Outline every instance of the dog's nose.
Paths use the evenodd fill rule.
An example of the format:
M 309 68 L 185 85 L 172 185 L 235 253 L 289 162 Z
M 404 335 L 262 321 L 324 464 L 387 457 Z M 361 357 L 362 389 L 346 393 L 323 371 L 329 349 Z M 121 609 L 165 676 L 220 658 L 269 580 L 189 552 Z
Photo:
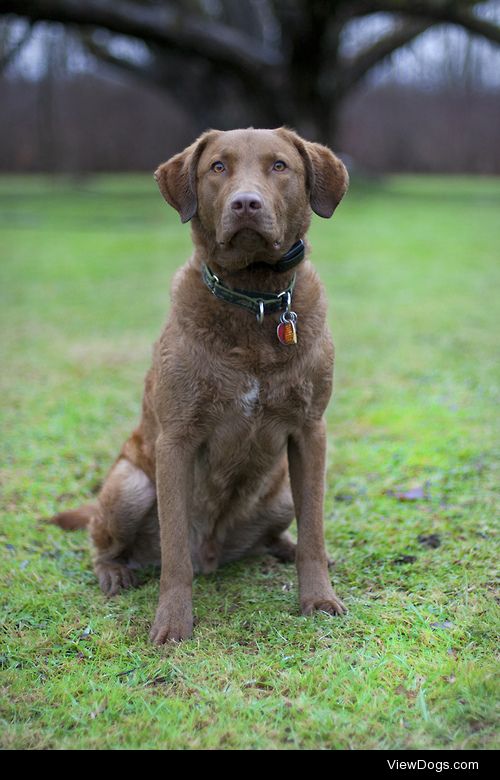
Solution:
M 239 216 L 250 216 L 255 215 L 256 212 L 261 209 L 263 204 L 260 195 L 254 192 L 238 192 L 233 198 L 230 205 L 232 210 Z

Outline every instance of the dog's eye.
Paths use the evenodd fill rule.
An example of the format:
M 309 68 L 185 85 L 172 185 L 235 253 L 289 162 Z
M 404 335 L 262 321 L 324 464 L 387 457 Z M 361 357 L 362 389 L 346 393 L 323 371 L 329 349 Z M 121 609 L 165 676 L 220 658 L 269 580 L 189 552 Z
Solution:
M 215 172 L 216 173 L 221 173 L 225 171 L 225 167 L 223 163 L 220 161 L 215 161 L 211 166 L 211 170 Z
M 277 160 L 274 164 L 273 166 L 273 170 L 279 172 L 284 171 L 287 167 L 286 163 L 285 162 L 281 160 Z

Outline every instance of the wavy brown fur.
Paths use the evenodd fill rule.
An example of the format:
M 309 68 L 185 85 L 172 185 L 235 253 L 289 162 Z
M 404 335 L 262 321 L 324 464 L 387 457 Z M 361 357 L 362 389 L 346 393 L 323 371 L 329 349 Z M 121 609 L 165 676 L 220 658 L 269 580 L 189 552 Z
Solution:
M 154 349 L 153 362 L 146 378 L 141 421 L 123 447 L 100 492 L 97 505 L 59 514 L 53 521 L 65 528 L 89 525 L 94 548 L 94 565 L 102 590 L 109 596 L 135 584 L 133 570 L 144 563 L 161 562 L 160 598 L 151 637 L 157 643 L 189 637 L 193 624 L 191 598 L 193 572 L 212 572 L 222 563 L 267 550 L 282 560 L 297 560 L 301 609 L 305 615 L 318 608 L 337 615 L 345 611 L 330 583 L 323 537 L 323 497 L 326 441 L 323 415 L 332 390 L 333 346 L 326 322 L 326 296 L 317 274 L 307 258 L 298 268 L 292 308 L 298 315 L 298 345 L 287 348 L 275 337 L 279 315 L 267 315 L 262 325 L 248 312 L 216 299 L 203 284 L 200 268 L 206 261 L 226 285 L 244 289 L 280 292 L 288 285 L 290 274 L 250 266 L 256 262 L 274 263 L 300 238 L 305 238 L 312 211 L 329 218 L 346 190 L 348 178 L 344 167 L 328 148 L 305 141 L 284 127 L 278 130 L 208 131 L 186 150 L 159 167 L 155 175 L 162 193 L 185 221 L 191 219 L 195 254 L 176 274 L 172 284 L 172 305 L 168 321 Z M 296 515 L 298 523 L 297 549 L 286 531 Z M 253 206 L 234 206 L 250 192 Z

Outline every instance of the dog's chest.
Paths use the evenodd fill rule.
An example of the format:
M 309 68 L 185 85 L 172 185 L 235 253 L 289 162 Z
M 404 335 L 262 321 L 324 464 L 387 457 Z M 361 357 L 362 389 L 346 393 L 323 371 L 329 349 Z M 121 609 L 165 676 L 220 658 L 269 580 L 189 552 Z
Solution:
M 313 388 L 312 381 L 304 377 L 299 380 L 292 380 L 285 374 L 281 375 L 270 372 L 265 378 L 259 378 L 250 374 L 245 377 L 245 381 L 239 384 L 233 396 L 226 407 L 226 412 L 236 418 L 241 417 L 245 420 L 254 420 L 258 425 L 259 419 L 263 422 L 270 418 L 277 418 L 293 426 L 300 419 L 309 411 L 312 402 Z
M 312 389 L 307 381 L 301 387 L 287 388 L 255 376 L 248 376 L 234 385 L 234 392 L 223 400 L 215 401 L 213 408 L 205 410 L 211 421 L 210 432 L 198 453 L 195 472 L 195 502 L 204 527 L 213 527 L 226 517 L 235 518 L 245 516 L 271 485 L 286 451 L 288 438 L 292 432 L 300 427 L 311 401 Z
M 234 391 L 219 407 L 219 412 L 215 420 L 209 447 L 213 461 L 220 459 L 225 465 L 227 471 L 247 470 L 251 472 L 259 468 L 260 463 L 264 467 L 281 454 L 291 433 L 300 428 L 306 418 L 312 402 L 313 389 L 311 381 L 305 380 L 299 383 L 291 384 L 285 379 L 277 382 L 275 377 L 259 378 L 250 374 L 235 386 Z
M 242 414 L 244 418 L 251 418 L 256 416 L 256 414 L 261 407 L 260 403 L 261 383 L 256 377 L 249 377 L 247 387 L 243 388 L 237 396 L 235 400 L 236 409 L 234 411 L 237 416 Z

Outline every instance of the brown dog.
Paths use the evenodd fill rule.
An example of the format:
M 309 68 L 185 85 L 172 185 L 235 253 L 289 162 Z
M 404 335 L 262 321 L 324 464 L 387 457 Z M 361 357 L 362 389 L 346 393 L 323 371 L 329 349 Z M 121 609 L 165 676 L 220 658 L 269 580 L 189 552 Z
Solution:
M 180 214 L 183 223 L 191 219 L 195 254 L 176 274 L 172 287 L 172 306 L 168 322 L 154 349 L 153 363 L 145 382 L 142 418 L 107 476 L 96 504 L 56 516 L 53 521 L 66 528 L 89 525 L 94 548 L 94 567 L 104 594 L 111 596 L 134 584 L 134 568 L 161 560 L 160 598 L 150 638 L 157 643 L 188 638 L 192 631 L 192 572 L 213 572 L 219 565 L 250 554 L 269 552 L 285 562 L 296 559 L 302 614 L 318 610 L 341 615 L 345 609 L 331 587 L 323 535 L 323 505 L 325 458 L 325 426 L 323 415 L 332 391 L 333 347 L 325 319 L 326 301 L 322 286 L 309 260 L 302 261 L 301 244 L 310 223 L 311 209 L 322 217 L 330 217 L 347 189 L 348 177 L 343 164 L 326 147 L 305 141 L 286 128 L 274 130 L 208 131 L 183 152 L 159 167 L 155 175 L 163 196 Z M 296 548 L 286 530 L 296 515 L 299 539 Z

